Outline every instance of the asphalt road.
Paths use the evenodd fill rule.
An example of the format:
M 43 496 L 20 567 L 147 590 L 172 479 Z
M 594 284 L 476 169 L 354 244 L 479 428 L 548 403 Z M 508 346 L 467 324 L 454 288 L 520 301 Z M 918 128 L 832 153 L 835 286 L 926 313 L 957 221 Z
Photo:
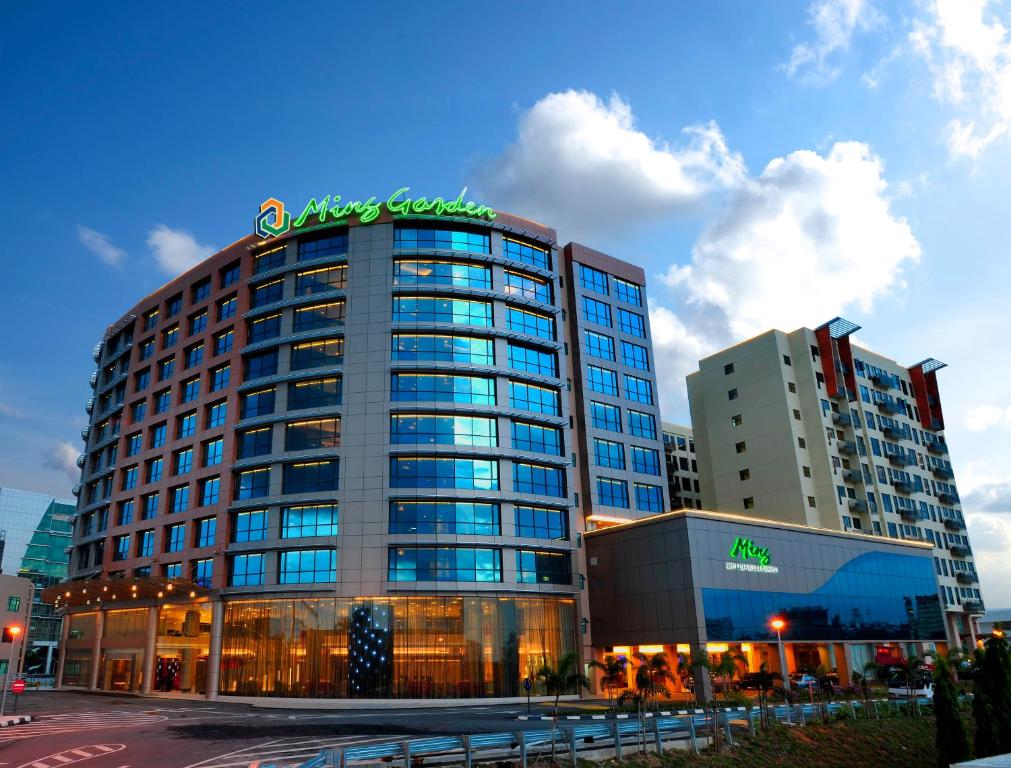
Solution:
M 225 701 L 207 702 L 101 694 L 37 691 L 19 697 L 18 714 L 32 714 L 33 723 L 0 729 L 0 768 L 245 768 L 255 759 L 266 759 L 293 766 L 315 755 L 323 747 L 394 740 L 406 736 L 508 731 L 546 727 L 544 722 L 516 720 L 526 710 L 521 704 L 472 707 L 447 705 L 440 708 L 332 711 L 260 709 Z M 540 707 L 540 713 L 551 713 L 549 708 Z

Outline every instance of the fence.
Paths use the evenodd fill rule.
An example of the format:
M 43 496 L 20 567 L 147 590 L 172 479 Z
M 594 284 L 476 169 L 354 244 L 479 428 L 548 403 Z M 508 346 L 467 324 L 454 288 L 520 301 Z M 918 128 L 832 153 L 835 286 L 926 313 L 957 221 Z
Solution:
M 730 745 L 734 744 L 734 729 L 754 734 L 762 712 L 757 708 L 723 708 L 716 712 L 699 709 L 680 711 L 675 715 L 613 721 L 540 730 L 436 737 L 321 750 L 317 756 L 297 768 L 348 768 L 378 763 L 399 763 L 405 768 L 416 768 L 423 764 L 472 768 L 476 763 L 514 761 L 522 768 L 528 768 L 528 760 L 554 752 L 577 768 L 577 757 L 621 758 L 627 753 L 652 751 L 660 753 L 683 742 L 697 755 L 700 742 L 707 744 L 717 728 Z M 784 723 L 802 725 L 847 710 L 854 716 L 879 717 L 884 713 L 917 710 L 930 705 L 929 699 L 919 699 L 912 702 L 881 700 L 782 705 L 767 708 L 768 715 Z M 273 762 L 255 761 L 248 768 L 280 768 Z

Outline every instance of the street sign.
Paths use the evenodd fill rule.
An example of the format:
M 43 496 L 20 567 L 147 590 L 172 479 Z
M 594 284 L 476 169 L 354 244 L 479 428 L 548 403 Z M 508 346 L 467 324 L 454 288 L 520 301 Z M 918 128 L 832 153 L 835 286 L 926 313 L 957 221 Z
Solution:
M 532 682 L 530 678 L 526 677 L 523 681 L 523 686 L 526 692 L 530 692 L 532 688 Z
M 25 690 L 26 684 L 23 679 L 19 679 L 12 682 L 11 687 L 12 693 L 17 694 L 22 694 Z

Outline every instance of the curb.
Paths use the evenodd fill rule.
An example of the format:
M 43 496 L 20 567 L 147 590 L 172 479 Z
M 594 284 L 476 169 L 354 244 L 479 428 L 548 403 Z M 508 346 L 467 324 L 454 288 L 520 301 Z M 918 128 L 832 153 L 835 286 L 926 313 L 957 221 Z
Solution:
M 635 715 L 627 713 L 612 715 L 560 715 L 557 720 L 592 720 L 596 721 L 607 720 L 617 720 L 636 719 Z M 656 717 L 683 717 L 691 715 L 705 715 L 708 711 L 701 709 L 648 712 L 641 713 L 644 719 Z M 516 718 L 523 721 L 550 721 L 555 719 L 551 716 L 539 715 L 521 715 Z M 747 711 L 746 707 L 725 709 L 721 707 L 721 712 L 738 714 Z
M 6 716 L 0 719 L 0 728 L 10 727 L 31 722 L 33 718 L 29 715 L 24 715 L 20 716 Z

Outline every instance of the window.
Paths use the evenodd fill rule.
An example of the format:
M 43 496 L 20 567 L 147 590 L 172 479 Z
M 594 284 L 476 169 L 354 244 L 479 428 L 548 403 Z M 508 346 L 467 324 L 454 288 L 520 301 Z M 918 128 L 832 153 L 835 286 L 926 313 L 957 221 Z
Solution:
M 263 467 L 254 469 L 237 472 L 234 487 L 234 499 L 239 500 L 263 497 L 269 495 L 270 475 L 270 467 Z
M 802 470 L 803 476 L 808 478 L 812 477 L 810 467 L 806 466 L 802 466 Z
M 506 270 L 504 274 L 505 278 L 504 293 L 511 295 L 545 303 L 552 303 L 552 286 L 548 281 L 529 275 Z
M 632 446 L 630 450 L 631 454 L 633 471 L 639 473 L 660 476 L 660 458 L 658 450 L 636 446 Z
M 217 504 L 220 499 L 220 477 L 212 477 L 210 478 L 202 479 L 199 484 L 200 494 L 200 506 L 209 506 Z
M 230 364 L 224 364 L 211 369 L 210 374 L 211 383 L 210 388 L 211 392 L 219 391 L 228 387 L 230 380 Z
M 198 376 L 182 382 L 181 388 L 180 403 L 190 402 L 197 399 L 200 393 L 200 380 Z
M 612 318 L 610 305 L 587 296 L 583 296 L 582 301 L 584 319 L 589 322 L 608 327 L 612 327 Z
M 801 437 L 797 437 L 798 446 L 799 448 L 806 449 L 806 442 L 805 438 Z
M 227 404 L 224 400 L 211 404 L 206 407 L 206 428 L 210 429 L 224 425 L 227 415 Z
M 731 425 L 734 427 L 738 427 L 742 425 L 743 421 L 742 416 L 738 414 L 731 417 Z
M 258 274 L 281 266 L 285 263 L 286 253 L 286 245 L 281 246 L 255 255 L 253 257 L 253 274 Z
M 162 341 L 161 345 L 162 349 L 166 349 L 172 346 L 177 342 L 179 334 L 179 328 L 178 324 L 176 324 L 167 328 L 162 331 Z
M 788 391 L 791 393 L 797 393 L 797 389 L 795 383 L 791 382 L 788 382 Z
M 753 497 L 747 497 L 743 499 L 743 505 L 744 509 L 753 509 L 755 505 Z
M 801 420 L 801 414 L 799 410 L 797 409 L 793 409 L 792 412 L 793 418 L 798 421 Z
M 663 512 L 663 498 L 660 486 L 640 483 L 634 483 L 634 487 L 637 510 L 649 512 Z
M 166 389 L 159 392 L 154 395 L 154 411 L 157 415 L 168 410 L 171 405 L 171 389 Z
M 182 305 L 182 296 L 179 294 L 167 300 L 166 305 L 166 317 L 173 317 L 181 311 Z
M 642 338 L 646 338 L 644 317 L 640 314 L 620 308 L 618 310 L 620 330 L 625 333 Z
M 307 420 L 288 423 L 285 430 L 285 451 L 296 451 L 340 447 L 340 417 L 331 417 L 329 418 Z
M 292 345 L 290 363 L 291 370 L 302 370 L 343 364 L 344 338 L 333 338 L 301 343 Z
M 506 237 L 503 241 L 503 249 L 506 257 L 520 262 L 546 270 L 551 270 L 550 256 L 548 250 L 540 247 L 514 240 Z
M 244 380 L 248 381 L 277 374 L 278 360 L 278 351 L 275 349 L 256 354 L 250 355 L 245 358 L 245 371 Z
M 157 514 L 159 503 L 159 493 L 154 493 L 148 494 L 142 497 L 142 519 L 146 520 L 155 517 Z
M 150 369 L 146 368 L 134 374 L 134 392 L 140 392 L 147 388 L 150 382 Z
M 510 306 L 507 309 L 507 326 L 510 330 L 550 340 L 555 340 L 555 325 L 553 317 Z
M 240 266 L 239 262 L 236 262 L 222 269 L 220 273 L 220 288 L 223 289 L 237 283 L 240 277 Z
M 568 513 L 564 510 L 524 505 L 516 505 L 514 509 L 516 533 L 518 537 L 558 540 L 567 540 L 569 536 Z
M 502 582 L 501 551 L 496 549 L 442 547 L 400 547 L 389 549 L 389 559 L 388 580 L 396 582 L 455 581 L 462 582 Z
M 127 437 L 126 448 L 126 457 L 134 456 L 142 450 L 143 445 L 142 432 L 137 432 Z
M 131 422 L 136 423 L 143 420 L 146 416 L 146 401 L 139 401 L 131 404 Z
M 487 301 L 433 297 L 396 296 L 393 300 L 393 321 L 414 323 L 419 322 L 443 322 L 479 326 L 492 326 L 492 303 Z
M 743 441 L 735 443 L 735 450 L 738 454 L 746 452 L 746 443 Z
M 160 313 L 158 308 L 155 308 L 143 314 L 143 329 L 146 331 L 153 329 L 158 323 Z
M 283 292 L 284 280 L 279 278 L 275 280 L 263 283 L 251 289 L 250 294 L 250 308 L 256 308 L 279 301 L 283 298 Z
M 733 363 L 729 363 L 724 365 L 724 375 L 729 375 L 733 373 L 735 369 Z
M 612 361 L 615 360 L 614 342 L 612 338 L 604 334 L 600 334 L 589 330 L 584 330 L 584 345 L 586 353 L 591 356 Z
M 189 319 L 189 331 L 188 335 L 192 336 L 193 335 L 204 331 L 207 326 L 207 311 L 205 310 L 192 315 Z
M 240 460 L 262 455 L 269 455 L 272 451 L 272 438 L 273 428 L 269 426 L 264 426 L 243 431 L 238 433 L 238 456 Z
M 792 363 L 790 355 L 784 354 L 783 356 L 783 360 L 784 364 L 788 366 L 792 366 Z
M 206 300 L 210 295 L 211 285 L 210 278 L 206 278 L 192 286 L 191 293 L 191 304 L 196 304 Z
M 598 438 L 593 438 L 595 463 L 598 466 L 617 469 L 624 470 L 626 466 L 625 462 L 624 447 L 622 443 Z
M 467 262 L 457 262 L 427 259 L 402 259 L 394 261 L 393 285 L 402 286 L 439 285 L 484 289 L 491 289 L 491 270 L 489 266 Z
M 233 349 L 234 343 L 234 329 L 230 329 L 214 335 L 214 356 L 225 354 Z
M 738 390 L 735 388 L 732 389 L 727 392 L 728 396 L 728 400 L 732 401 L 738 399 Z
M 17 613 L 20 609 L 21 602 L 21 598 L 16 596 L 9 596 L 7 602 L 7 612 Z
M 340 233 L 310 240 L 301 240 L 298 244 L 297 261 L 306 261 L 344 255 L 348 253 L 348 233 Z
M 492 340 L 478 337 L 449 335 L 429 334 L 394 333 L 392 339 L 392 360 L 397 361 L 440 361 L 490 365 L 494 363 L 494 349 Z
M 491 378 L 475 376 L 436 374 L 393 373 L 391 377 L 391 400 L 398 402 L 449 402 L 465 404 L 495 405 L 495 381 Z
M 596 481 L 598 500 L 601 505 L 620 508 L 629 508 L 629 503 L 628 489 L 625 481 L 614 479 L 598 477 Z
M 335 458 L 331 460 L 300 462 L 285 465 L 283 469 L 283 476 L 282 493 L 289 494 L 309 493 L 338 490 L 339 484 L 339 460 Z
M 616 296 L 619 300 L 632 305 L 638 306 L 642 306 L 642 298 L 640 286 L 616 277 L 614 279 Z
M 493 503 L 456 501 L 426 500 L 411 501 L 399 500 L 390 503 L 390 516 L 389 533 L 394 534 L 423 534 L 490 535 L 501 535 L 499 506 Z
M 494 447 L 498 445 L 497 424 L 495 417 L 460 416 L 446 415 L 393 414 L 390 418 L 390 440 L 392 444 L 443 445 L 454 445 Z
M 538 583 L 567 584 L 572 584 L 571 563 L 571 556 L 566 553 L 518 550 L 516 554 L 517 562 L 517 582 L 532 584 Z
M 280 336 L 281 328 L 281 314 L 277 313 L 250 321 L 248 325 L 247 339 L 250 344 L 257 343 L 266 340 L 276 338 Z
M 173 452 L 173 474 L 178 475 L 187 473 L 192 469 L 193 459 L 193 451 L 190 447 Z
M 229 582 L 229 586 L 259 586 L 263 584 L 264 566 L 264 553 L 251 553 L 232 556 L 231 571 Z
M 645 347 L 630 342 L 622 341 L 621 346 L 623 363 L 627 366 L 643 370 L 650 370 L 648 352 Z
M 750 469 L 746 468 L 739 471 L 739 478 L 742 482 L 750 479 Z
M 234 316 L 237 308 L 237 297 L 232 296 L 219 300 L 217 303 L 217 319 L 219 322 Z
M 491 459 L 479 459 L 399 456 L 390 458 L 390 487 L 417 488 L 444 488 L 470 490 L 499 490 L 498 461 Z
M 185 352 L 185 368 L 189 369 L 202 363 L 204 356 L 204 345 L 201 343 L 188 347 Z
M 217 520 L 214 516 L 196 520 L 197 533 L 196 534 L 196 547 L 206 547 L 211 546 L 215 543 L 216 535 L 216 524 Z
M 266 536 L 267 524 L 267 510 L 253 510 L 234 513 L 233 542 L 242 542 L 263 540 Z
M 128 525 L 134 520 L 134 501 L 132 500 L 118 502 L 117 525 Z
M 513 491 L 519 493 L 530 493 L 542 496 L 550 496 L 564 498 L 566 494 L 564 472 L 561 468 L 528 463 L 513 462 Z
M 561 455 L 563 451 L 561 432 L 559 428 L 525 422 L 513 421 L 512 426 L 512 440 L 514 449 L 554 455 Z
M 338 509 L 336 504 L 322 504 L 285 507 L 282 511 L 281 538 L 293 538 L 327 536 L 332 537 L 338 535 Z
M 601 271 L 592 268 L 585 265 L 579 264 L 579 269 L 580 283 L 583 288 L 600 294 L 609 295 L 608 282 L 608 275 Z
M 158 458 L 147 461 L 146 466 L 146 483 L 153 483 L 161 480 L 163 469 L 163 459 Z
M 328 291 L 342 289 L 346 287 L 347 265 L 340 265 L 317 269 L 301 271 L 296 274 L 295 285 L 295 296 L 301 296 L 312 295 Z
M 160 382 L 170 378 L 174 372 L 175 359 L 173 357 L 160 361 L 158 364 L 158 381 Z
M 309 408 L 321 408 L 339 405 L 342 400 L 342 380 L 338 377 L 311 379 L 292 383 L 288 385 L 288 410 L 294 410 Z M 273 399 L 271 395 L 271 412 L 273 412 Z
M 275 400 L 275 388 L 271 388 L 259 390 L 242 394 L 240 398 L 240 418 L 248 418 L 271 414 L 274 412 Z
M 618 396 L 617 376 L 615 372 L 610 370 L 592 365 L 587 365 L 587 381 L 589 389 L 607 395 Z
M 486 234 L 472 232 L 435 229 L 397 228 L 394 233 L 394 249 L 418 249 L 461 250 L 482 253 L 490 253 L 490 237 Z
M 653 415 L 632 410 L 628 410 L 628 423 L 630 434 L 645 438 L 656 439 L 656 427 Z
M 165 532 L 165 552 L 178 552 L 185 548 L 185 524 L 178 524 L 166 527 Z
M 654 399 L 653 388 L 651 382 L 645 379 L 628 374 L 624 374 L 624 380 L 626 397 L 630 400 L 650 405 L 654 405 Z
M 594 428 L 617 432 L 622 432 L 620 412 L 619 407 L 609 404 L 591 401 L 590 406 L 591 423 Z
M 557 357 L 555 353 L 510 342 L 508 346 L 508 357 L 509 367 L 515 370 L 525 371 L 545 376 L 558 377 Z
M 196 585 L 208 588 L 212 586 L 213 572 L 213 558 L 205 558 L 193 562 L 193 570 L 192 577 L 193 581 Z
M 284 584 L 313 583 L 331 583 L 336 581 L 336 551 L 332 549 L 286 551 L 280 552 L 280 574 L 279 583 Z
M 558 390 L 517 381 L 509 381 L 510 393 L 510 407 L 522 410 L 560 416 L 560 399 Z
M 208 441 L 203 444 L 203 467 L 219 465 L 223 459 L 223 438 L 218 438 Z
M 186 511 L 189 507 L 189 485 L 184 485 L 170 489 L 170 513 L 178 513 Z
M 139 346 L 139 360 L 142 361 L 146 360 L 153 356 L 155 350 L 154 339 L 149 339 L 142 342 Z

